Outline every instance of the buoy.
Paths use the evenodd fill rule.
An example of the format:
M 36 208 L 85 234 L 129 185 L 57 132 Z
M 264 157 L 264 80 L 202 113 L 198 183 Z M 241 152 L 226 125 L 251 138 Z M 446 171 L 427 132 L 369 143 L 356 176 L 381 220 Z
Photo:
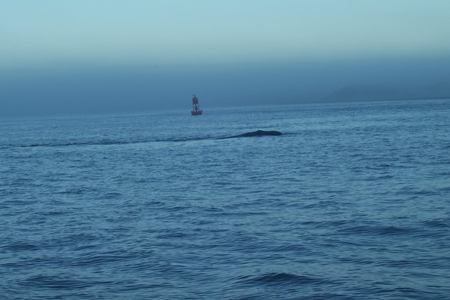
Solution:
M 199 101 L 196 95 L 193 95 L 192 102 L 192 109 L 191 114 L 194 116 L 198 115 L 202 115 L 202 111 L 203 112 L 200 108 L 199 103 Z

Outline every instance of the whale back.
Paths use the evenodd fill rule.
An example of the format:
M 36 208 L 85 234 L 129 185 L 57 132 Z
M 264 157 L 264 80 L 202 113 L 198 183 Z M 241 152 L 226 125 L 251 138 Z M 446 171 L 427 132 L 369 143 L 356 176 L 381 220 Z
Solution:
M 282 135 L 282 133 L 278 131 L 274 131 L 256 130 L 258 131 L 254 131 L 245 133 L 235 136 L 236 137 L 252 137 L 269 136 L 277 136 Z

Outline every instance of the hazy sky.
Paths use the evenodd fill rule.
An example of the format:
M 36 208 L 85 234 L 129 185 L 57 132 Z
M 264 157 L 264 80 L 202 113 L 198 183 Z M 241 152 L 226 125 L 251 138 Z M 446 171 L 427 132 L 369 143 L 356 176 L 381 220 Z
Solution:
M 307 79 L 310 73 L 318 81 L 323 74 L 324 85 L 330 88 L 328 92 L 354 84 L 350 73 L 346 72 L 347 81 L 335 86 L 330 83 L 346 69 L 356 71 L 355 80 L 366 76 L 368 81 L 385 76 L 379 68 L 382 63 L 398 77 L 411 76 L 410 72 L 427 72 L 422 79 L 429 85 L 440 84 L 450 78 L 448 71 L 450 52 L 450 0 L 238 0 L 216 1 L 210 0 L 0 0 L 0 89 L 0 109 L 13 111 L 16 104 L 44 102 L 53 105 L 64 103 L 64 90 L 76 98 L 89 98 L 89 92 L 95 87 L 97 98 L 113 83 L 117 93 L 122 85 L 124 95 L 133 90 L 136 100 L 150 93 L 159 98 L 164 94 L 166 101 L 192 91 L 206 91 L 209 98 L 231 89 L 238 99 L 259 103 L 248 98 L 284 93 L 289 82 L 291 98 L 306 96 L 327 97 L 313 92 L 321 86 L 315 81 L 303 90 L 295 87 L 295 77 Z M 59 93 L 50 93 L 44 86 L 54 86 L 56 77 L 60 80 Z M 140 105 L 129 105 L 134 109 L 146 108 L 142 100 Z M 117 99 L 118 107 L 126 108 L 125 102 Z M 142 77 L 149 85 L 135 83 Z M 249 78 L 248 85 L 238 83 Z M 96 109 L 101 110 L 102 100 Z M 85 91 L 78 96 L 75 91 Z

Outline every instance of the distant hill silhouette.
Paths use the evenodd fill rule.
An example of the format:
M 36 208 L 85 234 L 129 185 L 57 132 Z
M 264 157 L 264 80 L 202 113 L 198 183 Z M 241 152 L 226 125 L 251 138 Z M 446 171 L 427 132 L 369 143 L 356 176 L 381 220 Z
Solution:
M 420 99 L 450 98 L 450 82 L 441 82 L 425 86 L 399 86 L 377 85 L 349 85 L 336 90 L 323 98 L 328 101 L 349 101 L 372 100 Z

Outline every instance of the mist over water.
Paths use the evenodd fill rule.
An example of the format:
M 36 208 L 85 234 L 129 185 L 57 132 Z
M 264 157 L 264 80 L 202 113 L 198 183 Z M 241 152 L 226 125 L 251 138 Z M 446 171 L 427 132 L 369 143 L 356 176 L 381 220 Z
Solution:
M 192 94 L 198 94 L 203 104 L 210 107 L 226 107 L 241 105 L 292 104 L 325 102 L 446 98 L 450 97 L 450 64 L 448 36 L 450 36 L 450 3 L 445 0 L 398 0 L 394 3 L 369 0 L 364 2 L 351 0 L 344 4 L 332 0 L 278 1 L 267 0 L 247 1 L 230 0 L 225 2 L 170 0 L 119 2 L 80 0 L 76 2 L 42 0 L 37 3 L 5 2 L 0 11 L 2 26 L 0 37 L 0 116 L 46 115 L 127 112 L 149 112 L 166 109 L 186 109 Z
M 445 299 L 449 293 L 450 214 L 449 149 L 450 101 L 443 100 L 258 107 L 206 110 L 202 117 L 191 117 L 189 111 L 45 118 L 5 119 L 0 121 L 0 268 L 0 294 L 6 299 L 77 299 L 81 298 L 182 299 L 257 299 L 266 298 L 289 299 Z M 281 130 L 282 136 L 254 138 L 216 139 L 258 129 Z
M 198 94 L 203 105 L 207 107 L 225 107 L 230 106 L 292 104 L 330 102 L 446 98 L 450 97 L 450 59 L 441 58 L 389 59 L 362 59 L 301 61 L 289 63 L 194 64 L 164 65 L 143 63 L 139 65 L 74 65 L 32 68 L 23 70 L 13 69 L 8 72 L 0 72 L 0 116 L 127 112 L 148 112 L 169 109 L 189 109 L 191 94 Z

